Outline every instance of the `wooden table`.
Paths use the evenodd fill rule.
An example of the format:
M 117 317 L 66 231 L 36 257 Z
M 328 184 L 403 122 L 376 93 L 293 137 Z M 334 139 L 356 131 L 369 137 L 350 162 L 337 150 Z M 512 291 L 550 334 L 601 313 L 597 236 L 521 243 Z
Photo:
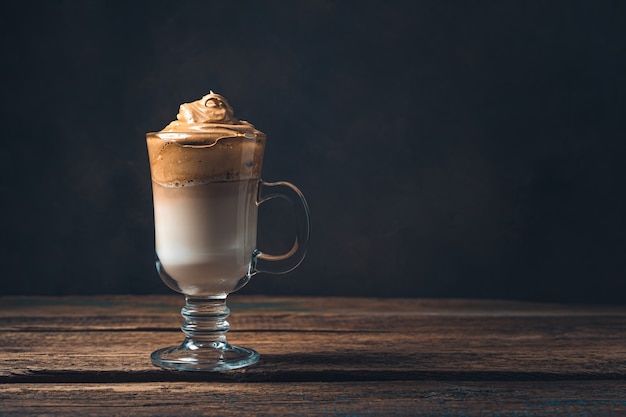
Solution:
M 257 349 L 263 357 L 258 364 L 243 370 L 218 373 L 172 372 L 152 366 L 149 356 L 153 350 L 180 342 L 182 296 L 114 296 L 49 298 L 33 297 L 0 297 L 0 414 L 4 416 L 23 415 L 141 415 L 304 416 L 488 415 L 509 416 L 559 415 L 589 416 L 626 415 L 626 307 L 553 305 L 498 301 L 340 298 L 282 298 L 231 296 L 228 303 L 231 308 L 229 342 Z

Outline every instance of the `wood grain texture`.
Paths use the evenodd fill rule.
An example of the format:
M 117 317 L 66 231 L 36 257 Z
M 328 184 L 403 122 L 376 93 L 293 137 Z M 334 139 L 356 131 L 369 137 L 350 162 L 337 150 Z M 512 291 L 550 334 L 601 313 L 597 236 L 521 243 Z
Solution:
M 251 415 L 585 415 L 626 414 L 626 308 L 611 306 L 572 306 L 493 301 L 392 299 L 232 297 L 229 342 L 253 348 L 261 353 L 261 362 L 245 370 L 211 373 L 170 372 L 151 365 L 148 354 L 159 347 L 181 343 L 179 310 L 184 300 L 178 296 L 53 297 L 0 297 L 0 404 L 3 415 L 179 415 L 182 408 L 190 415 L 208 415 L 247 412 Z
M 0 402 L 3 416 L 46 415 L 58 416 L 73 415 L 112 416 L 118 415 L 139 416 L 224 415 L 284 416 L 467 416 L 475 415 L 494 416 L 540 416 L 553 415 L 576 416 L 598 416 L 621 415 L 626 408 L 626 383 L 600 382 L 589 383 L 568 381 L 557 384 L 550 382 L 495 382 L 485 383 L 467 382 L 413 381 L 393 382 L 337 382 L 330 386 L 326 383 L 241 383 L 189 382 L 160 382 L 103 384 L 99 383 L 85 385 L 69 384 L 20 384 L 0 385 Z

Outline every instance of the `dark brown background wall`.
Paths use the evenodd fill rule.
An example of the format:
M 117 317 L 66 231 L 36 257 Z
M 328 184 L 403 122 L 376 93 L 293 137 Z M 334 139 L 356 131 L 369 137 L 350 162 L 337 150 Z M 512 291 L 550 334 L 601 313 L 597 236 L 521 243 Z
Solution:
M 258 276 L 242 291 L 247 293 L 442 297 L 493 297 L 576 302 L 626 302 L 625 208 L 626 3 L 618 1 L 255 1 L 74 1 L 9 2 L 1 12 L 2 74 L 2 159 L 1 294 L 170 293 L 154 272 L 151 193 L 144 133 L 160 129 L 175 116 L 179 103 L 197 99 L 211 89 L 228 97 L 241 119 L 249 120 L 269 135 L 263 177 L 293 181 L 307 194 L 312 211 L 314 232 L 308 260 L 295 272 L 283 277 Z M 278 208 L 264 211 L 261 247 L 280 247 L 285 236 L 274 230 Z

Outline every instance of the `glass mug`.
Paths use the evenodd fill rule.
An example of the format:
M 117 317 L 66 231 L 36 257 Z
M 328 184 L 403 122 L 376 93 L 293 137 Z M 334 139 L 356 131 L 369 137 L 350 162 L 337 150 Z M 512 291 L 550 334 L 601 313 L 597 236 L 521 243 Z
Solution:
M 230 325 L 226 319 L 230 313 L 225 301 L 229 294 L 241 288 L 258 272 L 281 274 L 295 269 L 305 257 L 310 235 L 310 214 L 305 198 L 297 187 L 287 182 L 265 182 L 260 177 L 265 137 L 233 137 L 203 142 L 203 133 L 170 133 L 158 132 L 146 134 L 151 167 L 155 229 L 156 266 L 161 279 L 172 289 L 185 295 L 186 305 L 182 308 L 184 340 L 181 345 L 157 350 L 150 355 L 153 364 L 167 369 L 209 371 L 236 369 L 256 363 L 260 355 L 252 349 L 230 345 L 225 338 Z M 257 217 L 258 206 L 274 198 L 282 198 L 292 203 L 296 220 L 296 234 L 293 246 L 287 253 L 276 255 L 266 254 L 256 248 Z M 178 160 L 205 162 L 215 161 L 214 165 L 208 164 L 194 174 L 176 166 Z M 156 180 L 164 170 L 181 170 L 181 179 L 165 185 Z M 180 153 L 163 166 L 168 148 Z M 215 164 L 223 168 L 221 173 L 210 172 Z

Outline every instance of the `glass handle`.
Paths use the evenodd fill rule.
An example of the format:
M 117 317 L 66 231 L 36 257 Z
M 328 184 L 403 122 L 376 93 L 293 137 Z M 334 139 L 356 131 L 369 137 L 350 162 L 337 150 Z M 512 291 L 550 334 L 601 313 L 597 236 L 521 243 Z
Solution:
M 283 274 L 291 271 L 298 267 L 303 260 L 306 254 L 310 237 L 310 213 L 308 205 L 304 196 L 300 190 L 294 185 L 288 182 L 281 181 L 277 182 L 266 182 L 260 179 L 259 184 L 257 198 L 257 206 L 275 198 L 281 198 L 291 203 L 296 217 L 296 235 L 294 243 L 291 249 L 287 252 L 283 254 L 275 255 L 264 253 L 257 249 L 253 252 L 251 269 L 253 273 L 262 272 L 273 274 Z M 274 190 L 265 196 L 262 195 L 265 188 Z

